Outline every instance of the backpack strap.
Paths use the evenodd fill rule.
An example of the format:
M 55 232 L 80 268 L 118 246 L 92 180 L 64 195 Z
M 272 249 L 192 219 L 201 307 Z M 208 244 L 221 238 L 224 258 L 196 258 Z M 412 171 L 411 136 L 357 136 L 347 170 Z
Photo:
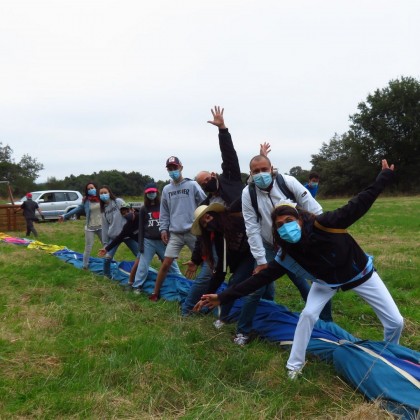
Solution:
M 323 231 L 330 233 L 334 233 L 339 234 L 348 233 L 347 229 L 331 228 L 325 227 L 322 225 L 316 220 L 315 219 L 314 226 L 317 228 Z
M 250 197 L 252 206 L 257 216 L 257 222 L 259 222 L 260 221 L 262 217 L 259 211 L 258 206 L 257 196 L 256 191 L 256 187 L 254 182 L 252 182 L 248 185 Z
M 296 197 L 295 196 L 290 190 L 286 184 L 286 183 L 282 174 L 278 173 L 277 172 L 276 180 L 279 187 L 282 192 L 287 198 L 291 200 L 295 203 L 297 203 Z

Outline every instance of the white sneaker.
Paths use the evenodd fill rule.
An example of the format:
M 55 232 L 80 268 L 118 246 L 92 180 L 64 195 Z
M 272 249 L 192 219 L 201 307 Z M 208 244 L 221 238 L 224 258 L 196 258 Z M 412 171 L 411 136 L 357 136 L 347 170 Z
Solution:
M 287 375 L 289 380 L 294 381 L 298 379 L 298 376 L 302 374 L 302 369 L 296 369 L 294 370 L 288 370 Z
M 135 295 L 139 295 L 142 294 L 142 290 L 139 288 L 134 288 L 133 292 Z
M 219 330 L 225 325 L 225 322 L 224 322 L 219 319 L 217 319 L 213 324 L 216 329 Z
M 240 346 L 244 346 L 245 345 L 249 342 L 249 336 L 241 333 L 237 333 L 233 341 L 236 344 Z

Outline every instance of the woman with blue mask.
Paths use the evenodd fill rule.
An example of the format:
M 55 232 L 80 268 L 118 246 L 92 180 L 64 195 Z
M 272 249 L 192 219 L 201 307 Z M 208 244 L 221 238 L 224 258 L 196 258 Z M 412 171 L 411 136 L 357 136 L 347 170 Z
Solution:
M 104 247 L 111 243 L 121 232 L 126 221 L 120 211 L 121 207 L 125 205 L 124 201 L 120 198 L 116 198 L 109 186 L 103 185 L 99 191 L 101 213 L 102 215 L 102 238 Z M 104 275 L 110 278 L 112 277 L 111 272 L 111 261 L 117 250 L 119 245 L 118 245 L 107 251 L 104 261 Z M 131 238 L 125 238 L 124 242 L 135 256 L 137 256 L 138 250 L 138 242 Z
M 87 270 L 88 268 L 90 255 L 93 247 L 95 235 L 97 236 L 102 244 L 102 221 L 100 205 L 99 190 L 97 186 L 94 182 L 88 182 L 85 187 L 85 192 L 82 204 L 60 217 L 59 222 L 65 221 L 75 215 L 77 216 L 84 215 L 86 216 L 85 233 L 85 247 L 83 255 L 83 269 Z
M 318 215 L 305 211 L 289 203 L 277 206 L 272 213 L 273 238 L 279 249 L 275 259 L 268 267 L 252 277 L 218 295 L 206 295 L 202 297 L 203 305 L 211 308 L 221 303 L 223 304 L 248 294 L 284 275 L 288 270 L 313 282 L 305 307 L 300 316 L 295 333 L 291 353 L 287 363 L 288 375 L 290 379 L 296 379 L 304 366 L 306 349 L 314 326 L 324 305 L 340 289 L 344 291 L 352 289 L 370 305 L 383 325 L 385 341 L 398 344 L 403 327 L 403 319 L 392 297 L 373 266 L 373 258 L 365 253 L 351 235 L 346 230 L 366 213 L 383 190 L 394 179 L 394 165 L 388 166 L 387 160 L 382 160 L 382 170 L 375 182 L 339 209 Z
M 140 208 L 139 219 L 138 244 L 139 246 L 138 260 L 139 260 L 132 286 L 134 293 L 141 293 L 144 284 L 148 276 L 149 271 L 149 267 L 154 256 L 156 254 L 161 261 L 163 261 L 166 248 L 166 244 L 161 239 L 161 235 L 159 229 L 160 224 L 159 220 L 160 212 L 160 194 L 155 182 L 151 182 L 145 185 L 144 196 L 144 205 Z M 182 276 L 176 261 L 174 260 L 167 273 Z

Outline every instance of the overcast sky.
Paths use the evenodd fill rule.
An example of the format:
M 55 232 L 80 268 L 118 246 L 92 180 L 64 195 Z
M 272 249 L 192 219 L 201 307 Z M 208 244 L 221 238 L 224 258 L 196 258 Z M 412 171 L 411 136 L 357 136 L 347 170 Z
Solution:
M 294 166 L 310 169 L 310 157 L 336 133 L 342 134 L 349 129 L 349 116 L 357 111 L 357 105 L 376 89 L 385 87 L 390 80 L 405 76 L 420 77 L 420 1 L 348 0 L 301 1 L 261 0 L 177 0 L 100 0 L 0 0 L 0 142 L 11 147 L 17 162 L 25 152 L 45 165 L 38 181 L 114 169 L 139 172 L 160 179 L 168 179 L 164 161 L 171 155 L 178 156 L 184 164 L 184 176 L 193 177 L 201 169 L 220 171 L 217 129 L 206 122 L 211 117 L 210 108 L 217 104 L 225 107 L 225 121 L 231 132 L 243 172 L 247 172 L 249 159 L 257 153 L 261 142 L 268 141 L 272 144 L 271 161 L 284 173 Z

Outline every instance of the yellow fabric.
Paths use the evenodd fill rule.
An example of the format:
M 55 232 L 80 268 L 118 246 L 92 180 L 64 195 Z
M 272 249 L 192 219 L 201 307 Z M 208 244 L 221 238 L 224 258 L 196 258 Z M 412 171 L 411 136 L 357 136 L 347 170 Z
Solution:
M 43 250 L 49 253 L 53 253 L 62 250 L 67 248 L 64 246 L 55 245 L 49 244 L 45 244 L 41 242 L 37 241 L 32 241 L 28 246 L 29 249 L 36 249 Z

